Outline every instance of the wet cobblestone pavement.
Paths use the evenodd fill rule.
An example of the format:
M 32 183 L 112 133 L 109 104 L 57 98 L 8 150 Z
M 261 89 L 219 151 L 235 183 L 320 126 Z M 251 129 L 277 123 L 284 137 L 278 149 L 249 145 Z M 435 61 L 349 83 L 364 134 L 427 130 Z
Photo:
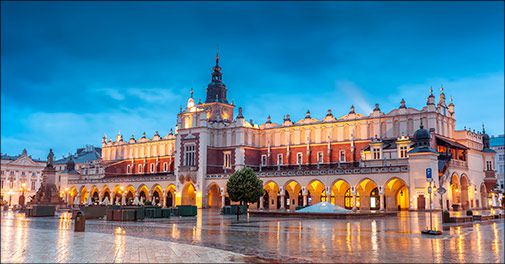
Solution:
M 479 222 L 464 226 L 452 226 L 440 236 L 432 237 L 421 235 L 420 231 L 429 224 L 428 212 L 402 212 L 397 216 L 393 216 L 374 219 L 355 219 L 347 220 L 252 218 L 242 217 L 238 223 L 233 216 L 221 216 L 218 212 L 208 209 L 198 211 L 198 217 L 144 220 L 143 222 L 110 222 L 102 220 L 87 220 L 86 231 L 107 234 L 122 233 L 127 236 L 152 241 L 170 241 L 220 249 L 247 255 L 251 258 L 235 258 L 228 261 L 305 262 L 393 262 L 399 263 L 412 262 L 457 262 L 504 263 L 504 219 Z M 18 234 L 23 228 L 49 230 L 56 234 L 66 229 L 73 230 L 73 223 L 56 218 L 47 218 L 27 219 L 20 215 L 2 213 L 2 262 L 4 262 L 4 243 L 11 243 L 17 245 L 23 236 Z M 440 213 L 434 213 L 434 226 L 441 230 Z M 14 235 L 4 237 L 4 228 L 13 228 Z M 35 248 L 51 248 L 52 244 L 35 245 Z M 188 256 L 183 261 L 197 261 Z M 71 253 L 63 251 L 63 255 Z M 128 262 L 128 256 L 124 260 Z

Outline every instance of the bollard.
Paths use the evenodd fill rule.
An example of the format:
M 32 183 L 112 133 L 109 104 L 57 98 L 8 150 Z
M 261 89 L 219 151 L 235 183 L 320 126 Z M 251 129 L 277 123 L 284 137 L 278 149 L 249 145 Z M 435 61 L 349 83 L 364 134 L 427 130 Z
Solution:
M 77 232 L 84 232 L 85 230 L 85 219 L 84 215 L 82 211 L 78 211 L 75 218 L 74 231 Z

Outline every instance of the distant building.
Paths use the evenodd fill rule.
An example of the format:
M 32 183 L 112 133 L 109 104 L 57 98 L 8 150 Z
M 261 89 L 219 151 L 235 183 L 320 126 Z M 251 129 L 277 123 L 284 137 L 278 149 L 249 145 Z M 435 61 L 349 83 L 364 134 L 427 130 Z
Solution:
M 82 148 L 78 148 L 75 154 L 72 154 L 55 161 L 55 167 L 58 172 L 64 172 L 67 168 L 67 164 L 71 158 L 74 163 L 75 167 L 75 171 L 79 174 L 81 179 L 91 179 L 102 178 L 104 175 L 104 170 L 101 164 L 101 148 L 91 145 L 87 145 Z
M 42 178 L 41 173 L 46 164 L 43 160 L 34 159 L 28 155 L 25 148 L 20 155 L 12 156 L 4 154 L 1 155 L 1 178 L 0 182 L 1 196 L 0 200 L 4 201 L 11 205 L 18 205 L 20 196 L 24 193 L 25 197 L 25 204 L 29 201 L 30 197 L 35 194 L 41 184 Z
M 492 149 L 496 151 L 495 163 L 497 172 L 497 189 L 501 192 L 499 196 L 501 196 L 499 200 L 503 202 L 503 195 L 505 188 L 505 135 L 501 134 L 503 135 L 493 136 L 490 139 L 491 150 Z

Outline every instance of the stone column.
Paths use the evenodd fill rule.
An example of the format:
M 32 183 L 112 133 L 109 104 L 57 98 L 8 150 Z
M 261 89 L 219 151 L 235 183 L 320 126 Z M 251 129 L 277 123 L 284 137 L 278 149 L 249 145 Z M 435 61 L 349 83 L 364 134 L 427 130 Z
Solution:
M 165 191 L 162 196 L 162 200 L 161 205 L 162 203 L 162 208 L 166 208 L 167 207 L 166 202 L 167 193 L 166 195 Z
M 303 193 L 303 206 L 307 206 L 307 193 Z
M 355 211 L 357 210 L 356 203 L 356 195 L 357 194 L 353 193 L 353 198 L 352 196 L 353 202 L 353 206 L 352 210 Z
M 281 197 L 280 201 L 281 203 L 280 209 L 282 210 L 285 209 L 285 195 L 283 193 L 280 195 Z
M 384 193 L 380 193 L 380 211 L 385 211 L 384 205 L 384 201 L 385 197 Z
M 221 192 L 221 207 L 224 207 L 225 205 L 225 193 L 223 192 Z
M 263 202 L 264 204 L 264 199 L 262 195 L 260 198 L 260 202 L 259 209 L 262 210 L 264 209 Z
M 103 194 L 100 192 L 98 192 L 99 199 L 98 204 L 100 205 L 102 202 Z
M 121 205 L 126 205 L 126 193 L 123 193 L 122 196 L 121 201 Z

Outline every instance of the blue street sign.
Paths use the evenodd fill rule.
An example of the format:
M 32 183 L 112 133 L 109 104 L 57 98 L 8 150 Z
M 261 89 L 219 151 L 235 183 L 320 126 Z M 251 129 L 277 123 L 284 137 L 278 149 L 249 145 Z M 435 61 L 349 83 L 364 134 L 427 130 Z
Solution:
M 432 170 L 431 168 L 427 168 L 426 171 L 426 177 L 429 182 L 432 178 Z

